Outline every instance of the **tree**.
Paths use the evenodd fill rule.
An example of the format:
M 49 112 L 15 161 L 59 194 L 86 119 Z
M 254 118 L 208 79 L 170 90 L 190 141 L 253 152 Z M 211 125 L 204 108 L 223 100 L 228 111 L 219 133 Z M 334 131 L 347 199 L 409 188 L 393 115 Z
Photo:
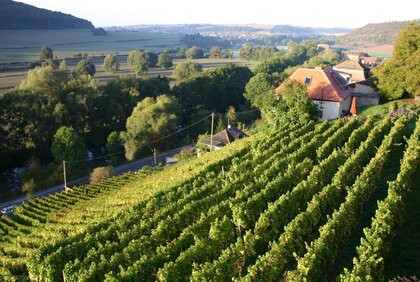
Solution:
M 85 160 L 86 158 L 87 149 L 84 141 L 82 137 L 72 128 L 63 126 L 58 129 L 54 136 L 51 150 L 56 161 L 60 161 L 67 160 L 65 161 L 81 160 Z
M 33 195 L 36 190 L 36 184 L 34 179 L 33 178 L 23 184 L 22 187 L 22 192 L 24 192 L 26 196 L 27 199 L 32 199 L 33 197 Z
M 283 85 L 279 94 L 272 91 L 263 96 L 264 98 L 259 105 L 264 117 L 268 123 L 275 126 L 279 126 L 287 124 L 304 124 L 311 120 L 317 121 L 321 117 L 321 113 L 318 108 L 308 96 L 306 86 L 298 81 L 294 80 L 288 80 Z
M 217 46 L 215 46 L 211 48 L 209 52 L 210 56 L 210 58 L 220 58 L 221 56 L 221 49 Z
M 202 71 L 202 65 L 198 63 L 189 61 L 181 63 L 179 63 L 175 68 L 172 75 L 178 80 L 184 80 L 193 76 L 197 74 Z
M 227 109 L 226 115 L 227 120 L 228 118 L 229 124 L 233 124 L 236 123 L 237 119 L 236 111 L 235 107 L 231 106 Z
M 245 98 L 249 101 L 254 105 L 258 107 L 260 103 L 261 97 L 261 95 L 264 95 L 270 91 L 274 90 L 273 82 L 273 78 L 268 74 L 263 72 L 264 73 L 259 73 L 252 77 L 246 85 L 244 94 Z
M 239 50 L 239 57 L 243 59 L 250 60 L 254 58 L 255 57 L 254 52 L 255 51 L 253 46 L 249 45 L 244 45 L 246 46 L 242 46 Z
M 229 58 L 229 59 L 233 58 L 234 53 L 233 52 L 231 49 L 228 49 L 224 51 L 222 55 L 224 59 L 225 58 Z
M 261 73 L 272 74 L 276 72 L 279 73 L 283 72 L 287 66 L 285 61 L 281 58 L 272 58 L 265 60 L 258 64 L 255 68 L 254 72 L 257 73 Z
M 216 125 L 215 132 L 216 133 L 223 131 L 225 129 L 226 129 L 225 123 L 223 118 L 222 115 L 220 115 L 218 121 Z
M 127 61 L 128 63 L 132 68 L 137 76 L 141 76 L 147 74 L 149 65 L 150 63 L 149 56 L 145 53 L 139 50 L 133 50 L 135 51 L 131 51 L 128 55 Z
M 112 54 L 108 54 L 104 59 L 103 64 L 105 71 L 113 73 L 119 71 L 120 67 L 120 65 L 118 61 L 116 56 Z
M 308 62 L 304 65 L 307 67 L 312 68 L 317 66 L 324 67 L 329 67 L 333 66 L 337 64 L 341 61 L 341 57 L 339 53 L 334 50 L 330 49 L 325 51 L 324 51 L 315 56 L 310 58 Z
M 163 95 L 156 98 L 148 97 L 138 103 L 134 109 L 132 115 L 127 119 L 126 126 L 127 130 L 121 134 L 124 141 L 124 145 L 127 159 L 131 160 L 139 156 L 143 148 L 142 147 L 148 143 L 170 133 L 170 131 L 176 127 L 180 111 L 180 107 L 176 98 Z M 154 145 L 159 146 L 159 144 Z
M 148 67 L 155 67 L 158 62 L 158 55 L 156 53 L 148 51 L 144 52 L 144 55 L 148 65 Z
M 93 28 L 91 31 L 94 36 L 104 36 L 108 35 L 107 31 L 102 28 Z
M 77 64 L 76 69 L 79 74 L 86 75 L 94 76 L 96 72 L 96 68 L 94 64 L 88 60 L 87 59 L 83 59 Z
M 186 49 L 184 48 L 179 48 L 179 50 L 177 56 L 178 59 L 182 59 L 186 58 Z
M 53 53 L 52 49 L 47 46 L 45 46 L 41 48 L 40 53 L 40 60 L 43 61 L 49 59 L 53 59 Z
M 65 59 L 64 59 L 60 62 L 59 67 L 59 69 L 64 71 L 68 71 L 69 69 L 67 63 Z
M 157 63 L 160 67 L 164 69 L 168 69 L 172 67 L 173 65 L 172 58 L 166 53 L 160 53 L 158 59 L 158 63 Z
M 190 59 L 195 59 L 202 58 L 204 57 L 204 53 L 202 49 L 201 48 L 197 46 L 194 46 L 186 50 L 186 57 Z
M 204 109 L 214 110 L 223 113 L 227 110 L 230 105 L 239 108 L 244 105 L 245 101 L 243 94 L 245 89 L 246 84 L 252 76 L 252 71 L 248 68 L 232 64 L 229 64 L 201 73 L 187 80 L 185 80 L 173 88 L 174 95 L 178 98 L 186 117 L 192 113 Z
M 413 22 L 402 29 L 397 39 L 392 59 L 373 69 L 372 70 L 374 81 L 376 87 L 386 99 L 393 100 L 405 97 L 412 97 L 420 95 L 420 76 L 418 75 L 420 72 L 420 24 Z
M 112 163 L 116 164 L 117 163 L 121 160 L 121 156 L 118 154 L 124 150 L 123 140 L 122 139 L 119 132 L 113 131 L 107 138 L 107 142 L 106 147 L 108 151 L 108 152 L 111 156 Z

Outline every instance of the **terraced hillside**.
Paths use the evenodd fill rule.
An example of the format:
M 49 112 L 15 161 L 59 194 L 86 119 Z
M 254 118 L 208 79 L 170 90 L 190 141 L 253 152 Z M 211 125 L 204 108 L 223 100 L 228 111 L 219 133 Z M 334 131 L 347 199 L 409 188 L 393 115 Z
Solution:
M 284 277 L 291 281 L 318 281 L 340 279 L 344 281 L 381 280 L 383 263 L 380 258 L 385 254 L 396 225 L 401 219 L 404 200 L 420 161 L 420 119 L 413 130 L 414 121 L 406 116 L 395 121 L 385 118 L 378 122 L 368 119 L 362 122 L 354 119 L 281 128 L 271 133 L 259 133 L 249 138 L 243 139 L 199 159 L 177 165 L 160 172 L 145 172 L 113 178 L 98 184 L 88 185 L 47 198 L 29 202 L 9 216 L 0 218 L 0 272 L 3 280 L 70 281 L 223 281 L 278 281 Z M 388 184 L 380 184 L 391 163 L 396 167 L 396 173 Z M 348 240 L 358 235 L 356 247 L 348 247 Z M 341 255 L 345 250 L 353 248 L 355 258 Z M 373 217 L 365 216 L 368 209 L 377 210 Z M 364 236 L 356 231 L 366 227 Z

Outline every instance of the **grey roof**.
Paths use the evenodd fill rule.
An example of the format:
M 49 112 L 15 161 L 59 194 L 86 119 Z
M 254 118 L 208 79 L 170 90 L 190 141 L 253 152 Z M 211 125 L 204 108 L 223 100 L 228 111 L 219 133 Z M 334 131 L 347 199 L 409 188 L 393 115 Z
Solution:
M 218 133 L 214 135 L 213 136 L 213 146 L 218 147 L 222 147 L 238 139 L 240 139 L 248 136 L 247 134 L 235 127 L 228 127 L 230 128 L 225 129 Z M 205 139 L 207 140 L 199 141 L 199 143 L 204 144 L 210 146 L 211 140 L 209 139 Z

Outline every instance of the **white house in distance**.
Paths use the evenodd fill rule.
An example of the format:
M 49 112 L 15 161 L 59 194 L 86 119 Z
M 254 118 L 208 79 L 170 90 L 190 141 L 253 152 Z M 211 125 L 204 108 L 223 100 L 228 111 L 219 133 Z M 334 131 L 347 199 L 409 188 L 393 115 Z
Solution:
M 348 85 L 351 79 L 351 74 L 331 69 L 332 68 L 323 68 L 318 67 L 314 69 L 301 68 L 296 70 L 289 78 L 289 79 L 298 81 L 307 85 L 309 98 L 311 98 L 318 106 L 322 112 L 321 120 L 332 119 L 344 116 L 350 109 L 352 97 L 351 96 L 354 89 Z M 277 93 L 281 91 L 282 85 L 280 85 L 276 90 Z

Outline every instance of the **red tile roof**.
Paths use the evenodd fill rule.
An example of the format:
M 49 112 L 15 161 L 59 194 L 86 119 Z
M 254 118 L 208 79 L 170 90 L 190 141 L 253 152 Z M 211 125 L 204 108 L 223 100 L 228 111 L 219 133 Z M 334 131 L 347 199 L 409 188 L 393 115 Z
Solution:
M 346 81 L 340 74 L 351 76 L 351 75 L 346 73 L 337 71 L 330 68 L 321 69 L 321 68 L 310 69 L 300 68 L 293 73 L 289 78 L 290 79 L 296 80 L 307 85 L 308 93 L 309 98 L 316 100 L 322 100 L 340 102 L 344 101 L 353 92 L 353 88 L 348 86 Z M 279 93 L 283 84 L 276 89 L 276 93 Z
M 378 61 L 377 57 L 365 57 L 363 58 L 365 62 L 366 63 L 373 64 L 377 64 L 378 62 Z

